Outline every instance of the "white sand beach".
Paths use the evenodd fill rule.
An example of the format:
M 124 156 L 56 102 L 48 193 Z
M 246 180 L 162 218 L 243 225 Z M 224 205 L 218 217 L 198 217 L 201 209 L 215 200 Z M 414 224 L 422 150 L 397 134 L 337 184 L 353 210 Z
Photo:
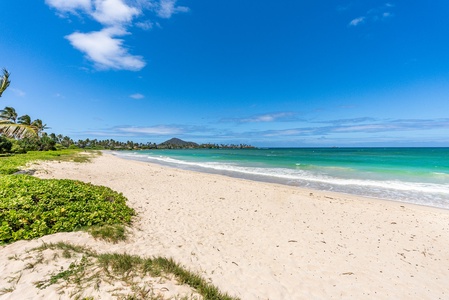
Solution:
M 159 256 L 171 257 L 189 269 L 199 273 L 223 291 L 243 299 L 449 299 L 449 211 L 329 192 L 322 192 L 275 184 L 252 181 L 176 169 L 148 163 L 125 160 L 106 153 L 89 163 L 46 162 L 36 166 L 39 170 L 36 175 L 41 178 L 69 178 L 106 186 L 124 194 L 137 213 L 128 241 L 115 244 L 97 241 L 84 232 L 61 233 L 31 241 L 22 241 L 0 248 L 0 285 L 6 288 L 9 279 L 23 262 L 10 258 L 45 242 L 65 241 L 89 247 L 97 252 L 116 252 L 140 255 L 144 257 Z M 43 267 L 24 274 L 18 281 L 13 292 L 4 294 L 0 299 L 58 299 L 59 295 L 50 287 L 41 291 L 32 284 L 50 272 Z

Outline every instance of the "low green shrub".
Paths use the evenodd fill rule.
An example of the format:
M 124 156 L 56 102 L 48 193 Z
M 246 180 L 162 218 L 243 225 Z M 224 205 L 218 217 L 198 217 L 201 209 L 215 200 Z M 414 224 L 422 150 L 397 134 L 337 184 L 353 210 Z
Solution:
M 4 137 L 0 135 L 0 153 L 9 153 L 11 150 L 12 146 L 12 142 L 11 140 Z
M 31 239 L 58 232 L 76 231 L 86 227 L 110 224 L 125 224 L 131 222 L 131 217 L 135 214 L 134 210 L 126 206 L 126 197 L 106 187 L 70 180 L 40 179 L 26 175 L 11 175 L 9 176 L 0 176 L 0 244 L 7 243 L 23 239 Z

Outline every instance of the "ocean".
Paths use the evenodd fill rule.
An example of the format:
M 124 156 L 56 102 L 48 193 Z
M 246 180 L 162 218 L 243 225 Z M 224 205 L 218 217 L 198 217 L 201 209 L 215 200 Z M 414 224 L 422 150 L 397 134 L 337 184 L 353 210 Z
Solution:
M 112 154 L 127 159 L 152 162 L 179 168 L 203 172 L 214 173 L 260 181 L 271 182 L 320 190 L 326 190 L 396 201 L 449 209 L 449 148 L 257 148 L 255 149 L 192 149 L 170 150 L 117 151 Z

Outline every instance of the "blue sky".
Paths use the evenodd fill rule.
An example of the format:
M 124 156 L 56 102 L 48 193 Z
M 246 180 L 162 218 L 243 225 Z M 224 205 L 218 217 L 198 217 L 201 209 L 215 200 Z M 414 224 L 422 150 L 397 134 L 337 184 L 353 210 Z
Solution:
M 34 119 L 40 118 L 51 128 L 46 131 L 70 136 L 74 139 L 97 138 L 159 143 L 172 137 L 198 142 L 227 143 L 245 143 L 260 146 L 449 146 L 449 1 L 341 1 L 319 0 L 242 1 L 230 0 L 14 0 L 3 3 L 0 12 L 0 66 L 11 71 L 11 85 L 0 99 L 0 107 L 13 106 L 19 115 L 28 114 Z

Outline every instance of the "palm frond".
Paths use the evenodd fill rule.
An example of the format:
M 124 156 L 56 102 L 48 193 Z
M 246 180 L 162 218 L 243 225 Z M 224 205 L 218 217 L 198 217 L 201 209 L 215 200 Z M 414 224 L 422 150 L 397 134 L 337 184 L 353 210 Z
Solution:
M 10 80 L 9 79 L 10 73 L 5 69 L 3 69 L 3 75 L 1 79 L 0 80 L 0 96 L 1 98 L 2 94 L 10 84 Z
M 2 110 L 0 110 L 0 119 L 6 120 L 10 120 L 15 123 L 18 115 L 17 114 L 16 110 L 12 107 L 6 107 Z
M 28 125 L 12 123 L 12 122 L 4 120 L 0 120 L 0 134 L 5 136 L 9 138 L 14 138 L 21 139 L 27 137 L 35 137 L 38 135 L 35 127 Z
M 18 123 L 20 124 L 27 125 L 31 125 L 31 119 L 29 115 L 23 115 L 18 118 Z

